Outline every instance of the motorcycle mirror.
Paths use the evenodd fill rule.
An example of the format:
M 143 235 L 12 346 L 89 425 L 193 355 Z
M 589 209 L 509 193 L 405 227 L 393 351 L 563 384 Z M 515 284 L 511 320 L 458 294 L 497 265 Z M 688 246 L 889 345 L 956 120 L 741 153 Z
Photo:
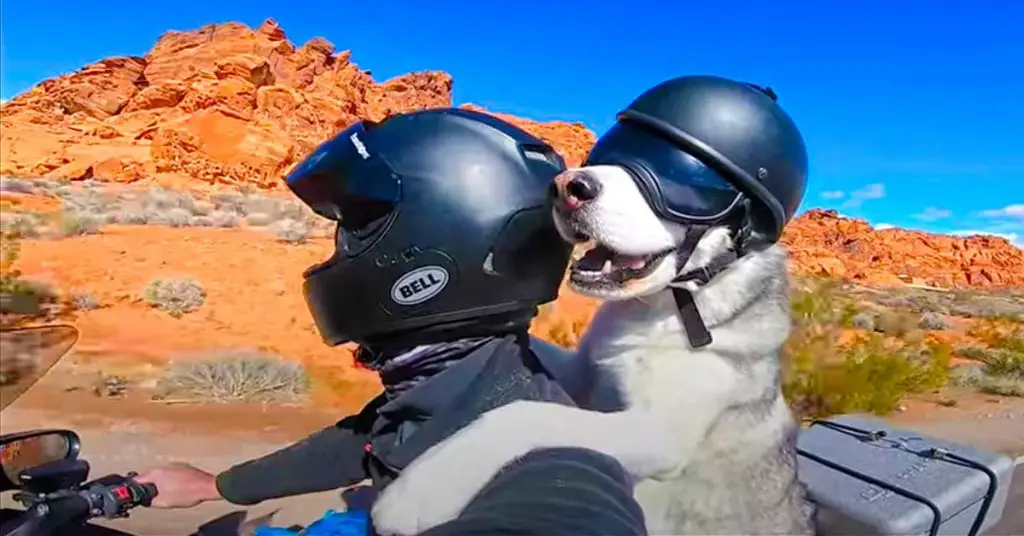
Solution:
M 13 433 L 0 436 L 0 470 L 11 484 L 24 486 L 30 484 L 24 477 L 31 474 L 32 470 L 68 460 L 75 460 L 80 452 L 80 438 L 73 430 L 55 430 L 39 430 Z
M 0 410 L 4 409 L 31 387 L 71 349 L 78 340 L 79 332 L 75 327 L 68 325 L 49 325 L 41 326 L 0 330 Z

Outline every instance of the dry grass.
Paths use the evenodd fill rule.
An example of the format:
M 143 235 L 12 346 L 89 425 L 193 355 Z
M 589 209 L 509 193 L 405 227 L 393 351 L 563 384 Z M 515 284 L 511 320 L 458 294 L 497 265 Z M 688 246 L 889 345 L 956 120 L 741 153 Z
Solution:
M 238 350 L 217 351 L 170 364 L 157 386 L 157 399 L 165 401 L 210 402 L 273 402 L 294 401 L 306 394 L 310 383 L 305 370 L 301 365 L 256 351 Z
M 201 284 L 191 278 L 171 278 L 167 279 L 155 279 L 148 284 L 143 291 L 143 299 L 152 306 L 167 313 L 176 318 L 197 311 L 205 301 L 206 294 Z
M 25 279 L 16 265 L 20 252 L 20 243 L 21 237 L 17 231 L 5 230 L 0 233 L 0 313 L 32 317 L 44 314 L 47 310 L 56 306 L 58 296 L 56 291 L 50 285 Z
M 955 375 L 955 380 L 958 384 L 972 386 L 985 393 L 1007 396 L 1024 397 L 1024 325 L 1009 319 L 990 319 L 977 323 L 970 331 L 970 335 L 982 344 L 962 347 L 957 350 L 960 355 L 978 362 L 978 364 L 959 367 Z
M 783 390 L 794 411 L 802 417 L 822 417 L 834 414 L 857 412 L 885 414 L 896 410 L 903 399 L 910 395 L 939 389 L 947 382 L 952 349 L 947 345 L 935 342 L 925 342 L 923 337 L 915 336 L 916 321 L 908 317 L 880 314 L 874 319 L 873 331 L 863 331 L 844 341 L 843 332 L 864 323 L 864 317 L 854 301 L 841 293 L 837 283 L 826 281 L 812 281 L 795 289 L 793 299 L 794 331 L 784 347 L 783 358 L 784 365 Z

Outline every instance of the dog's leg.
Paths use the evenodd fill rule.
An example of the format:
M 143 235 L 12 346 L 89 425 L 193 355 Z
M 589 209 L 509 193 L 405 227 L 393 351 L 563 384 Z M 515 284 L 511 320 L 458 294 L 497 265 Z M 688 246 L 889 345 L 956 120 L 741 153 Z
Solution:
M 672 441 L 672 430 L 657 416 L 645 412 L 597 413 L 562 405 L 538 402 L 519 401 L 488 412 L 458 433 L 427 451 L 403 471 L 402 475 L 386 488 L 375 504 L 372 512 L 375 529 L 382 534 L 415 534 L 457 517 L 473 498 L 504 466 L 534 450 L 557 447 L 575 447 L 591 449 L 615 458 L 638 480 L 676 469 L 679 457 Z

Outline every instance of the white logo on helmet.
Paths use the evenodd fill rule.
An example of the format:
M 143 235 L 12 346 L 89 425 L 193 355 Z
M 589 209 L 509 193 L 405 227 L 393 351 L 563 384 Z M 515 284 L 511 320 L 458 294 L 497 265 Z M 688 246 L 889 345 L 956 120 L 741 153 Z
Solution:
M 349 138 L 352 143 L 356 149 L 358 153 L 364 160 L 370 158 L 371 156 L 363 142 L 359 138 L 357 133 L 353 133 Z
M 391 291 L 391 297 L 394 302 L 400 305 L 413 305 L 422 303 L 438 295 L 446 286 L 450 279 L 448 271 L 439 266 L 424 266 L 411 271 L 400 277 L 393 285 Z

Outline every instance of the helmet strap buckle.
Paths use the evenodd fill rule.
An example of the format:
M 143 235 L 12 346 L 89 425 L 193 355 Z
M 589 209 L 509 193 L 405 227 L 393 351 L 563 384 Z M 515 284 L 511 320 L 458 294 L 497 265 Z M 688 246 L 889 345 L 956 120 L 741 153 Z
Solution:
M 671 281 L 677 284 L 693 282 L 700 286 L 706 285 L 714 278 L 742 256 L 744 245 L 744 232 L 749 226 L 744 223 L 749 220 L 745 216 L 740 219 L 742 223 L 732 230 L 735 244 L 733 248 L 714 257 L 704 266 L 685 272 L 681 272 Z M 673 284 L 671 288 L 682 323 L 691 347 L 700 348 L 709 345 L 714 340 L 700 314 L 690 290 Z M 676 251 L 677 263 L 681 270 L 693 254 L 701 238 L 711 229 L 711 225 L 697 224 L 689 226 L 683 242 Z

